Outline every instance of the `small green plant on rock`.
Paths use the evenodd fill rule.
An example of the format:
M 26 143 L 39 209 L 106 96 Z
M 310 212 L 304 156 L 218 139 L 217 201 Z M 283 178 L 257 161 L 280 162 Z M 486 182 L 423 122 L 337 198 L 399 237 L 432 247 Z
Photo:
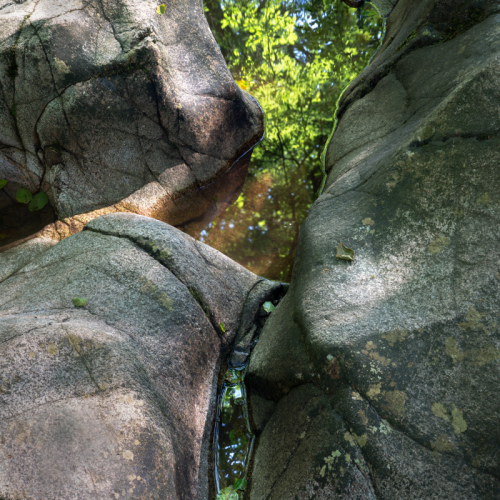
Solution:
M 34 195 L 26 188 L 20 188 L 16 193 L 16 201 L 23 204 L 27 204 L 30 211 L 33 212 L 40 210 L 48 203 L 48 198 L 46 193 L 42 191 Z M 8 182 L 1 179 L 0 184 L 0 188 L 4 186 Z

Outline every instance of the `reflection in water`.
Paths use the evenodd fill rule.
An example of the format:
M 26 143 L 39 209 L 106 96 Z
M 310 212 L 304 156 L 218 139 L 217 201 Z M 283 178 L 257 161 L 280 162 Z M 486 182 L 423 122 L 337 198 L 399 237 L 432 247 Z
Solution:
M 343 89 L 366 66 L 380 42 L 383 32 L 383 21 L 367 2 L 364 9 L 350 9 L 338 0 L 204 0 L 207 19 L 238 85 L 257 99 L 266 114 L 266 137 L 254 150 L 244 188 L 236 203 L 219 215 L 199 234 L 201 240 L 224 253 L 253 272 L 269 279 L 289 282 L 300 229 L 311 205 L 318 193 L 323 179 L 321 154 L 334 125 L 336 103 Z
M 234 486 L 238 479 L 245 479 L 247 474 L 249 461 L 254 441 L 254 436 L 250 430 L 246 400 L 246 391 L 243 381 L 244 369 L 230 369 L 226 374 L 225 381 L 219 396 L 216 426 L 214 436 L 214 452 L 217 492 L 230 486 Z

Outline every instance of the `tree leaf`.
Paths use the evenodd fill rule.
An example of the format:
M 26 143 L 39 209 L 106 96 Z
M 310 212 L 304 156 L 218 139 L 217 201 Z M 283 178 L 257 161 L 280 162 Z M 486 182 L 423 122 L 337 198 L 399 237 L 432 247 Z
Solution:
M 238 492 L 234 490 L 233 486 L 229 486 L 221 490 L 218 494 L 216 498 L 216 500 L 239 500 L 239 496 Z
M 157 8 L 156 10 L 159 15 L 163 15 L 165 13 L 166 9 L 166 5 L 164 4 L 160 4 Z
M 336 249 L 336 258 L 343 260 L 352 261 L 354 261 L 355 252 L 351 249 L 344 246 L 342 242 L 340 242 Z
M 28 204 L 32 199 L 32 193 L 28 190 L 24 188 L 20 188 L 17 192 L 16 195 L 16 199 L 19 203 Z
M 225 333 L 226 329 L 225 331 L 225 327 L 223 323 L 221 321 L 220 325 L 220 329 L 223 330 L 221 331 Z
M 262 306 L 265 312 L 267 313 L 271 313 L 275 308 L 275 306 L 269 301 L 265 301 L 267 302 L 264 302 L 263 306 Z
M 48 203 L 48 198 L 45 192 L 42 191 L 33 196 L 32 200 L 30 201 L 28 205 L 28 209 L 32 212 L 40 210 Z
M 73 299 L 73 303 L 75 306 L 76 307 L 83 307 L 87 304 L 88 300 L 87 298 L 80 297 L 76 297 L 76 295 Z
M 247 480 L 244 478 L 240 478 L 235 482 L 234 489 L 237 490 L 245 490 L 247 486 Z
M 8 182 L 7 180 L 1 179 L 0 180 L 0 189 L 2 189 Z

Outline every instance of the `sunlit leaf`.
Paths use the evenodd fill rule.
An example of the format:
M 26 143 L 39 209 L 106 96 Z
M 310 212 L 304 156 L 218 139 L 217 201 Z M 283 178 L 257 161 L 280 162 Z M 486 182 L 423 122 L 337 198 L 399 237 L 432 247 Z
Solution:
M 222 321 L 220 324 L 220 328 L 222 331 L 223 332 L 227 331 L 225 329 L 224 323 L 223 325 Z
M 163 15 L 165 13 L 166 9 L 166 5 L 165 4 L 161 4 L 157 7 L 156 11 L 159 15 Z
M 19 203 L 28 204 L 32 199 L 32 193 L 28 190 L 24 188 L 20 188 L 16 193 L 16 199 Z
M 275 308 L 275 306 L 269 301 L 265 301 L 267 302 L 264 302 L 263 306 L 262 306 L 265 312 L 267 313 L 271 313 Z
M 32 212 L 40 210 L 48 203 L 48 198 L 45 192 L 42 191 L 33 196 L 32 200 L 30 201 L 28 205 L 28 209 Z
M 247 486 L 247 480 L 244 478 L 240 478 L 235 482 L 234 487 L 235 490 L 245 490 Z

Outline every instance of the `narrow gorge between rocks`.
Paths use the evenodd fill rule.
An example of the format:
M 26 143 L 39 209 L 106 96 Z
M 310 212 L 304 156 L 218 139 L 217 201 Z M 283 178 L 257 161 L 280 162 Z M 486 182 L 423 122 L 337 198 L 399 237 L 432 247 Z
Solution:
M 496 0 L 110 0 L 0 0 L 0 500 L 168 499 L 173 500 L 500 500 L 500 318 L 500 3 Z

